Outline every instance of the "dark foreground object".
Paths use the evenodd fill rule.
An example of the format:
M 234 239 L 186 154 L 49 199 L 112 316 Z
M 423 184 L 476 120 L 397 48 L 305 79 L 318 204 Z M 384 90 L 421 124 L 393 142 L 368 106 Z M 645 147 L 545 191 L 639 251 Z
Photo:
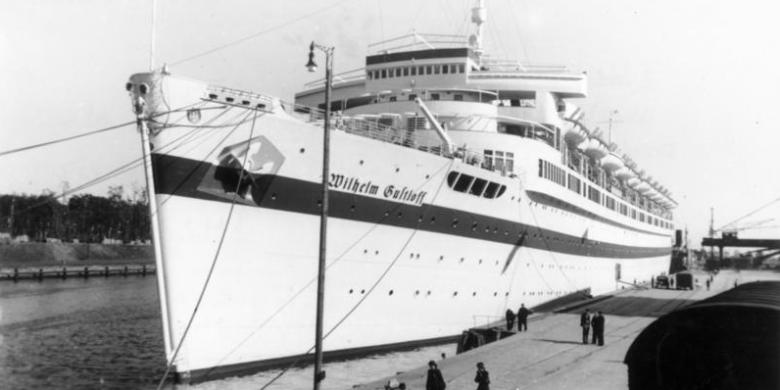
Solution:
M 137 275 L 144 276 L 154 274 L 156 270 L 155 265 L 137 264 L 127 264 L 129 265 L 83 266 L 64 266 L 58 267 L 50 266 L 34 268 L 27 267 L 23 268 L 18 268 L 0 269 L 0 281 L 11 281 L 15 282 L 23 280 L 39 280 L 56 278 L 57 279 L 80 278 L 119 276 L 126 277 L 130 275 Z
M 780 331 L 780 282 L 771 281 L 745 284 L 661 317 L 644 329 L 628 350 L 624 361 L 628 366 L 629 386 L 630 390 L 672 389 L 780 389 Z

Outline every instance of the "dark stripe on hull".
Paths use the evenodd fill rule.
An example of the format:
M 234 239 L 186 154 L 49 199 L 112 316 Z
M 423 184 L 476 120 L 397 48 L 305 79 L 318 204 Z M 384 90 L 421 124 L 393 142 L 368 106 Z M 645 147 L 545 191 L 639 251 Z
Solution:
M 420 206 L 404 204 L 371 197 L 331 190 L 330 196 L 329 215 L 336 218 L 400 227 L 457 236 L 580 256 L 625 259 L 670 256 L 671 247 L 637 247 L 613 244 L 565 234 L 542 228 L 455 209 L 426 204 Z M 229 203 L 233 201 L 236 183 L 224 181 L 226 177 L 239 177 L 238 171 L 232 168 L 218 167 L 206 162 L 165 155 L 153 154 L 155 181 L 158 194 L 166 194 Z M 252 201 L 236 196 L 236 203 L 271 209 L 315 215 L 319 215 L 321 188 L 320 184 L 281 176 L 259 175 L 240 185 L 241 192 L 251 193 Z

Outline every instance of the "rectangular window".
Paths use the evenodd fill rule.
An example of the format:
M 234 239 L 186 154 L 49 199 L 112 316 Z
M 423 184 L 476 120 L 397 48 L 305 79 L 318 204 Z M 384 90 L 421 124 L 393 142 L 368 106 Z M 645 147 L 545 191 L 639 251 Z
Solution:
M 381 77 L 382 79 L 386 78 L 386 71 L 387 71 L 386 69 L 382 69 L 381 72 Z
M 417 67 L 411 67 L 411 76 L 415 76 L 417 73 Z
M 409 69 L 408 67 L 404 67 L 403 70 L 403 76 L 408 76 L 409 74 Z
M 591 186 L 588 186 L 588 198 L 592 201 L 596 203 L 600 203 L 601 201 L 601 195 L 600 191 L 595 188 Z
M 391 102 L 395 102 L 397 101 L 397 97 L 395 96 L 391 96 L 390 98 L 389 96 L 389 101 Z
M 367 71 L 366 76 L 368 80 L 371 80 L 373 75 L 373 72 L 371 71 Z
M 431 100 L 440 100 L 440 94 L 436 93 L 432 93 L 431 96 Z
M 500 151 L 495 151 L 495 163 L 494 170 L 501 172 L 505 172 L 505 169 L 504 152 Z
M 433 66 L 433 73 L 438 75 L 440 72 L 440 65 L 437 64 Z
M 459 94 L 454 94 L 453 99 L 455 101 L 463 101 L 463 95 Z
M 491 150 L 484 150 L 484 159 L 483 168 L 490 170 L 494 169 L 493 168 L 493 151 Z
M 540 158 L 539 163 L 539 170 L 538 175 L 539 177 L 543 177 L 543 162 Z
M 442 66 L 442 74 L 448 74 L 449 72 L 449 65 L 446 64 Z
M 408 100 L 412 101 L 416 99 L 417 97 L 417 95 L 415 94 L 412 94 L 408 95 Z
M 425 73 L 429 75 L 433 74 L 432 71 L 432 67 L 433 66 L 429 65 L 425 67 L 426 72 Z
M 465 64 L 460 64 L 458 65 L 459 73 L 465 73 Z

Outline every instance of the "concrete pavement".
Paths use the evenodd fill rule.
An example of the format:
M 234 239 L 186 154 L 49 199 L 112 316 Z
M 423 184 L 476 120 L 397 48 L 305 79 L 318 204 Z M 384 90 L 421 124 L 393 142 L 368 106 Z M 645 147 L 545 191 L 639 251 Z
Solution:
M 735 280 L 740 284 L 755 280 L 780 280 L 778 273 L 722 271 L 716 278 L 709 291 L 705 289 L 706 274 L 697 272 L 701 287 L 692 291 L 646 289 L 638 290 L 618 290 L 608 299 L 599 301 L 590 306 L 579 307 L 569 313 L 541 313 L 532 315 L 529 319 L 528 331 L 443 360 L 432 356 L 438 363 L 449 389 L 462 389 L 477 388 L 474 379 L 477 362 L 483 361 L 491 376 L 491 389 L 622 389 L 628 389 L 627 368 L 623 361 L 626 352 L 637 335 L 659 316 L 700 299 L 706 298 L 732 287 Z M 582 345 L 579 315 L 587 307 L 593 312 L 601 309 L 606 318 L 604 346 Z M 427 369 L 426 362 L 421 362 L 421 367 L 373 382 L 355 386 L 356 389 L 383 389 L 385 383 L 392 378 L 406 383 L 408 389 L 424 389 Z

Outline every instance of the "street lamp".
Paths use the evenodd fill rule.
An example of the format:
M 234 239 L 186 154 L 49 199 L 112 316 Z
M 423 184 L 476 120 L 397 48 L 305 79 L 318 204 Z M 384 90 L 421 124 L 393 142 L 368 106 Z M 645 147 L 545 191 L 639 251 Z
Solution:
M 332 82 L 332 68 L 334 47 L 330 47 L 319 45 L 312 41 L 310 45 L 309 59 L 306 67 L 311 72 L 317 71 L 317 65 L 314 61 L 314 48 L 318 49 L 326 54 L 325 100 L 325 105 L 323 145 L 322 193 L 319 252 L 318 272 L 315 341 L 314 390 L 319 390 L 321 381 L 325 378 L 325 373 L 322 369 L 322 342 L 324 303 L 325 282 L 326 248 L 328 207 L 329 203 L 328 188 L 329 166 L 329 157 L 330 97 Z

